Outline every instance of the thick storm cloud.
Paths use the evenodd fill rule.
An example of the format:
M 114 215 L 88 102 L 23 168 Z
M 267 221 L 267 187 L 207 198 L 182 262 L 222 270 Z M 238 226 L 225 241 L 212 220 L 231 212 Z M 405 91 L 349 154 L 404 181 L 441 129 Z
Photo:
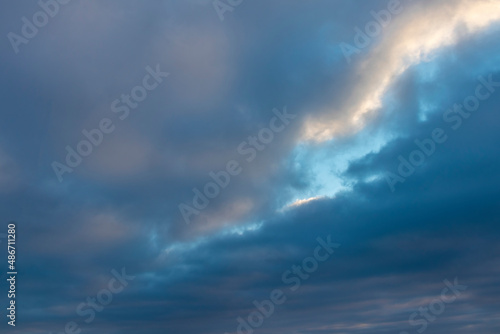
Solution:
M 222 0 L 121 1 L 45 0 L 2 3 L 0 28 L 5 36 L 1 48 L 0 197 L 2 256 L 7 260 L 5 237 L 8 222 L 17 222 L 17 326 L 8 326 L 5 315 L 1 327 L 10 333 L 124 333 L 338 334 L 383 333 L 499 333 L 499 276 L 500 132 L 500 4 L 492 0 L 464 0 L 445 2 L 418 0 L 361 1 L 295 0 L 251 1 Z M 0 287 L 8 292 L 5 279 Z

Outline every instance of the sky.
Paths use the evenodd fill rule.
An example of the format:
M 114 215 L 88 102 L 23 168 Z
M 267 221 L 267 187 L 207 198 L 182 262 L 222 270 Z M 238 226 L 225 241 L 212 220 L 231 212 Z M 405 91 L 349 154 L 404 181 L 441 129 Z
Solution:
M 125 0 L 25 0 L 0 3 L 0 74 L 0 180 L 1 332 L 18 334 L 158 334 L 371 334 L 456 333 L 495 334 L 500 332 L 500 205 L 500 44 L 500 2 L 496 0 L 359 0 L 175 0 L 153 1 Z M 16 224 L 16 321 L 9 317 L 7 246 L 8 223 Z

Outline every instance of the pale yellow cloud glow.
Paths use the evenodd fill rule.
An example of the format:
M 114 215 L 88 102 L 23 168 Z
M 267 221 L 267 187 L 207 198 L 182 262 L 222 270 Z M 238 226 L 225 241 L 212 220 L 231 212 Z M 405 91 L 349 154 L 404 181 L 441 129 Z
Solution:
M 493 23 L 500 20 L 500 1 L 492 0 L 466 0 L 460 1 L 415 3 L 393 19 L 379 37 L 379 41 L 368 54 L 357 56 L 366 58 L 353 70 L 356 78 L 342 101 L 335 101 L 321 112 L 321 116 L 308 119 L 305 124 L 302 139 L 309 141 L 321 142 L 332 139 L 337 136 L 353 133 L 362 129 L 374 112 L 382 106 L 382 98 L 389 87 L 399 75 L 411 66 L 427 60 L 438 49 L 456 44 L 462 37 L 479 32 Z
M 297 207 L 311 202 L 317 200 L 327 198 L 324 196 L 314 196 L 316 197 L 312 197 L 305 199 L 301 199 L 297 200 L 290 204 L 285 207 L 284 209 L 292 208 L 293 207 Z

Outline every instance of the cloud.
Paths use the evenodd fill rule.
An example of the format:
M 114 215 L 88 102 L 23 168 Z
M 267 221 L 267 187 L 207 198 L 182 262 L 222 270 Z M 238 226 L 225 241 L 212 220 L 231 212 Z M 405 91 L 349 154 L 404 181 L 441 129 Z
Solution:
M 3 49 L 0 67 L 6 78 L 0 85 L 4 107 L 1 113 L 0 207 L 6 219 L 18 221 L 23 283 L 19 297 L 24 320 L 17 332 L 42 333 L 60 330 L 67 321 L 80 320 L 74 309 L 89 296 L 94 296 L 108 282 L 110 270 L 124 267 L 138 278 L 83 330 L 89 333 L 177 333 L 234 333 L 237 318 L 254 310 L 253 301 L 266 299 L 274 288 L 290 289 L 281 279 L 282 272 L 311 254 L 318 236 L 330 236 L 343 246 L 326 262 L 258 330 L 264 334 L 375 333 L 409 331 L 408 316 L 440 294 L 444 280 L 457 277 L 471 288 L 429 327 L 428 332 L 497 333 L 498 267 L 498 130 L 500 94 L 492 96 L 454 133 L 442 119 L 443 112 L 473 92 L 479 75 L 500 78 L 498 36 L 498 3 L 491 1 L 413 2 L 348 66 L 337 44 L 352 37 L 354 25 L 362 26 L 372 19 L 369 11 L 387 8 L 386 0 L 367 3 L 278 0 L 267 3 L 245 2 L 221 23 L 210 1 L 168 2 L 73 2 L 15 57 L 11 49 Z M 192 201 L 192 189 L 210 182 L 209 172 L 222 170 L 229 160 L 241 158 L 236 147 L 268 125 L 274 108 L 285 106 L 297 118 L 262 151 L 192 225 L 184 223 L 177 204 Z M 118 129 L 61 184 L 49 164 L 64 158 L 66 145 L 76 145 L 83 129 L 94 128 L 103 117 L 113 118 Z M 383 175 L 397 168 L 398 157 L 415 149 L 414 139 L 423 139 L 436 127 L 446 128 L 449 140 L 392 194 Z M 142 82 L 146 66 L 158 64 L 172 74 L 121 124 L 110 108 L 111 102 Z M 0 11 L 2 32 L 20 27 L 20 17 L 38 9 L 35 3 L 14 3 Z
M 380 41 L 367 55 L 362 61 L 356 62 L 353 71 L 356 75 L 356 80 L 349 82 L 345 91 L 347 98 L 331 104 L 323 117 L 314 117 L 305 124 L 303 138 L 307 140 L 322 141 L 329 140 L 339 135 L 343 135 L 358 131 L 371 119 L 370 115 L 378 110 L 383 104 L 383 98 L 389 86 L 406 70 L 411 66 L 427 60 L 435 52 L 442 48 L 456 44 L 460 39 L 469 34 L 477 33 L 500 19 L 499 4 L 494 1 L 460 1 L 452 4 L 424 2 L 406 6 L 403 13 L 393 19 L 383 33 Z

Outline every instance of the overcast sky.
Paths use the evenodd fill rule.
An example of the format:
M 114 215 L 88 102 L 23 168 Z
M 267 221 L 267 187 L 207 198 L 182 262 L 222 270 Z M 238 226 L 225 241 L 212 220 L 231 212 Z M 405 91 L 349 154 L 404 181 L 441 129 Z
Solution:
M 2 332 L 26 334 L 59 333 L 106 334 L 252 334 L 472 333 L 495 334 L 500 333 L 500 211 L 500 43 L 500 3 L 495 0 L 414 1 L 284 0 L 164 0 L 3 1 L 0 5 L 0 32 L 4 35 L 0 48 L 0 216 L 2 233 L 7 233 L 7 222 L 17 222 L 17 327 L 8 326 L 5 314 L 6 298 L 2 297 Z M 248 317 L 258 309 L 253 302 L 269 300 L 273 290 L 283 291 L 285 299 L 256 327 Z M 462 289 L 451 302 L 443 303 L 442 290 L 457 279 Z M 108 304 L 88 305 L 88 297 L 102 300 L 112 284 L 123 285 Z M 307 273 L 287 273 L 294 265 L 301 266 L 312 256 L 318 266 Z M 6 241 L 0 234 L 1 262 L 6 263 Z M 418 309 L 445 306 L 426 317 Z M 318 245 L 328 260 L 317 261 Z M 330 255 L 327 239 L 337 246 Z M 0 289 L 8 291 L 3 278 Z

